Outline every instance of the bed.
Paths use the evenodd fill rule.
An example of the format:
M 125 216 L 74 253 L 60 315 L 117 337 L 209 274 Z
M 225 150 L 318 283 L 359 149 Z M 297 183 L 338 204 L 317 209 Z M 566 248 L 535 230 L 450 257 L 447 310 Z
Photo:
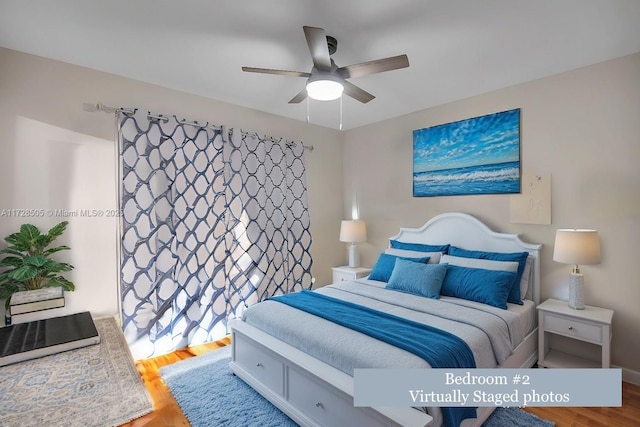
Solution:
M 397 235 L 390 237 L 390 246 L 380 258 L 369 278 L 331 284 L 311 292 L 317 298 L 345 300 L 344 304 L 362 306 L 364 310 L 386 313 L 450 332 L 466 342 L 477 368 L 531 368 L 537 360 L 536 306 L 539 302 L 540 245 L 523 242 L 517 235 L 495 232 L 476 218 L 467 214 L 454 212 L 437 215 L 420 228 L 401 228 Z M 246 310 L 242 318 L 230 321 L 233 350 L 229 369 L 301 426 L 439 426 L 450 422 L 444 408 L 353 407 L 353 368 L 430 368 L 430 363 L 415 353 L 335 323 L 341 321 L 322 318 L 323 313 L 314 314 L 276 299 L 260 302 Z M 497 287 L 495 293 L 501 295 L 498 304 L 481 288 L 479 300 L 475 295 L 460 297 L 449 279 L 445 279 L 440 292 L 448 292 L 435 299 L 408 292 L 387 289 L 391 283 L 407 283 L 406 276 L 400 274 L 400 266 L 430 272 L 442 269 L 444 262 L 448 271 L 486 273 L 497 282 L 518 276 L 519 293 L 516 298 L 521 304 L 509 303 L 500 308 L 507 291 Z M 477 417 L 465 419 L 461 426 L 480 426 L 495 408 L 477 408 Z M 383 258 L 387 261 L 395 256 L 395 279 L 385 276 L 387 283 L 379 279 Z M 526 264 L 507 261 L 495 255 L 523 253 Z M 440 251 L 432 250 L 438 245 L 447 249 Z

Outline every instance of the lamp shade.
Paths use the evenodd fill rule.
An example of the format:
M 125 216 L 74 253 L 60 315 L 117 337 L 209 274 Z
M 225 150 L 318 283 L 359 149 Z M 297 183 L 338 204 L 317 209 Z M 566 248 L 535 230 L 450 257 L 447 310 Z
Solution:
M 556 233 L 553 260 L 561 263 L 577 265 L 583 265 L 596 264 L 600 263 L 600 246 L 597 230 L 575 229 L 558 229 Z
M 340 235 L 340 241 L 353 243 L 366 241 L 367 237 L 366 229 L 366 225 L 364 221 L 358 220 L 344 220 L 341 222 Z

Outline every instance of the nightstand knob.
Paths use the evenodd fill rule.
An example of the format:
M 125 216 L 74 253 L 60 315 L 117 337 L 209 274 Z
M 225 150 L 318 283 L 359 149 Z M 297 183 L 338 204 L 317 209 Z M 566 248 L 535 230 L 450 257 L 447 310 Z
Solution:
M 574 329 L 573 326 L 569 326 L 568 328 L 569 330 L 573 330 Z
M 322 408 L 323 406 L 321 402 L 316 402 L 315 405 L 317 408 Z
M 256 367 L 261 367 L 262 365 L 259 361 L 257 364 L 256 362 Z

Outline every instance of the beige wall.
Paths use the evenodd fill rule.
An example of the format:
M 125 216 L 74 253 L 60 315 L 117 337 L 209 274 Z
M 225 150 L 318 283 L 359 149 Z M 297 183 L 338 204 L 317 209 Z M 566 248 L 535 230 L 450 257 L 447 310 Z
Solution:
M 308 188 L 311 221 L 313 266 L 312 272 L 320 285 L 331 281 L 331 267 L 341 263 L 343 246 L 337 239 L 342 212 L 342 151 L 339 132 L 316 126 L 96 71 L 0 48 L 0 196 L 0 210 L 27 208 L 54 209 L 110 209 L 116 207 L 114 156 L 114 120 L 112 114 L 84 112 L 82 104 L 100 102 L 109 106 L 137 107 L 157 113 L 172 114 L 192 120 L 206 121 L 302 142 L 314 146 L 314 151 L 306 151 Z M 46 229 L 65 218 L 71 223 L 60 243 L 70 244 L 72 251 L 60 254 L 76 266 L 70 277 L 77 285 L 77 291 L 68 295 L 66 311 L 90 310 L 97 315 L 111 314 L 117 311 L 115 238 L 116 224 L 113 218 L 64 217 L 60 215 L 16 217 L 5 215 L 0 217 L 0 237 L 4 237 L 26 221 Z
M 602 264 L 585 267 L 586 303 L 614 309 L 612 363 L 625 368 L 625 377 L 640 382 L 640 280 L 635 270 L 640 250 L 640 54 L 629 56 L 418 112 L 346 132 L 344 138 L 345 217 L 350 214 L 353 200 L 357 199 L 361 218 L 367 222 L 369 241 L 360 245 L 362 264 L 372 265 L 388 243 L 386 238 L 397 233 L 398 226 L 420 226 L 436 214 L 448 211 L 462 211 L 476 216 L 497 231 L 520 234 L 524 241 L 544 244 L 542 254 L 541 297 L 567 299 L 567 278 L 571 267 L 552 261 L 554 237 L 556 228 L 576 227 L 598 229 L 601 240 Z M 514 108 L 521 108 L 521 160 L 523 174 L 551 175 L 552 199 L 552 225 L 525 225 L 510 223 L 508 195 L 464 196 L 412 198 L 412 130 Z

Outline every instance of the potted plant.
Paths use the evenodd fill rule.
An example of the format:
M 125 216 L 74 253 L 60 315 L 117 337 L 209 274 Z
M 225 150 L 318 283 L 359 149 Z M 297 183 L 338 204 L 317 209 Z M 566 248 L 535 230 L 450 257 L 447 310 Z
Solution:
M 36 226 L 29 224 L 22 224 L 19 232 L 11 234 L 4 239 L 10 246 L 0 251 L 4 256 L 0 261 L 0 300 L 5 300 L 5 307 L 9 309 L 11 297 L 15 292 L 41 289 L 47 287 L 60 287 L 66 291 L 72 291 L 76 288 L 73 283 L 61 275 L 61 273 L 70 271 L 74 268 L 71 264 L 55 261 L 51 257 L 55 252 L 71 249 L 65 245 L 50 247 L 51 243 L 65 231 L 68 221 L 63 221 L 50 229 L 46 234 L 42 234 Z

